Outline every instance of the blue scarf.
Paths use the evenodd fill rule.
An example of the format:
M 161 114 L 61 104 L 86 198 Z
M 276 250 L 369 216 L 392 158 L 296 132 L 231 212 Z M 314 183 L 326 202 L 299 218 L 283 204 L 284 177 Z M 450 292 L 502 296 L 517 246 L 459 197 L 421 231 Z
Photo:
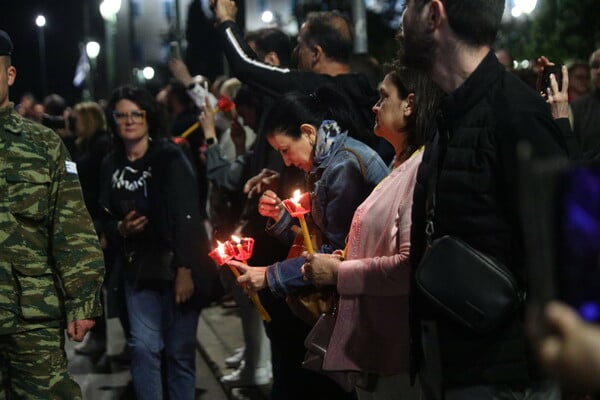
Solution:
M 315 167 L 320 164 L 330 156 L 333 146 L 337 140 L 345 138 L 348 134 L 347 131 L 341 132 L 341 129 L 335 120 L 324 120 L 321 124 L 317 132 L 316 138 L 316 142 L 314 150 L 314 159 L 313 163 Z

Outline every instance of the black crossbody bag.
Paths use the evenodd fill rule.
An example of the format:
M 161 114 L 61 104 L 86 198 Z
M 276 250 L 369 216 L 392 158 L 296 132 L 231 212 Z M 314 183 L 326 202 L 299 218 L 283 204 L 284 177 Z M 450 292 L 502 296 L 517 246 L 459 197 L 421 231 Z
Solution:
M 416 271 L 415 277 L 417 285 L 423 294 L 447 316 L 464 327 L 478 334 L 487 334 L 508 320 L 518 309 L 524 298 L 524 294 L 520 289 L 511 271 L 498 261 L 482 253 L 456 237 L 444 236 L 434 240 L 432 238 L 435 231 L 434 223 L 437 182 L 441 169 L 441 148 L 437 146 L 437 154 L 433 154 L 433 173 L 429 180 L 426 205 L 426 219 L 427 249 Z M 439 131 L 434 140 L 434 146 L 439 140 L 441 135 Z

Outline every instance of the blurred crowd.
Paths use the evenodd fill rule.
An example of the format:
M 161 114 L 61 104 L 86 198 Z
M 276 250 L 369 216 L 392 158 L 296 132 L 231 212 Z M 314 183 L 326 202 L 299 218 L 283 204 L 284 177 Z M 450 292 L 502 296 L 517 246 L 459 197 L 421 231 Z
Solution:
M 10 106 L 23 118 L 43 125 L 58 134 L 76 167 L 84 201 L 103 252 L 105 269 L 102 299 L 104 314 L 74 351 L 91 357 L 102 369 L 124 363 L 131 370 L 136 398 L 193 399 L 196 328 L 201 308 L 233 298 L 241 316 L 245 344 L 224 361 L 233 370 L 221 378 L 222 384 L 235 387 L 272 384 L 270 399 L 589 399 L 600 386 L 600 332 L 563 304 L 552 304 L 541 317 L 551 330 L 526 329 L 525 305 L 521 302 L 485 333 L 460 324 L 419 279 L 438 241 L 445 237 L 460 238 L 471 252 L 486 254 L 506 269 L 521 291 L 528 291 L 527 253 L 521 231 L 525 222 L 519 213 L 517 144 L 528 140 L 538 158 L 591 162 L 600 158 L 600 49 L 590 49 L 589 60 L 569 60 L 552 70 L 555 61 L 535 54 L 526 69 L 505 50 L 492 48 L 504 1 L 476 1 L 478 11 L 464 11 L 461 1 L 407 1 L 396 60 L 378 60 L 367 54 L 353 55 L 353 34 L 347 19 L 336 11 L 311 12 L 302 25 L 294 46 L 287 34 L 273 27 L 244 33 L 236 23 L 237 7 L 233 0 L 219 0 L 204 12 L 216 26 L 208 33 L 224 54 L 231 75 L 220 75 L 202 63 L 187 63 L 175 51 L 167 62 L 173 78 L 155 93 L 134 85 L 117 86 L 109 99 L 69 104 L 57 93 L 40 100 L 28 92 Z M 212 247 L 236 237 L 253 237 L 255 247 L 247 264 L 230 260 L 239 277 L 207 257 Z M 283 203 L 297 190 L 310 193 L 307 240 L 299 223 Z M 106 321 L 118 318 L 127 336 L 127 347 L 114 352 Z M 316 303 L 316 295 L 328 295 L 334 304 L 310 314 L 302 303 Z M 268 323 L 247 296 L 256 294 L 271 317 Z M 209 57 L 188 46 L 186 59 Z M 454 253 L 446 259 L 449 268 L 461 258 Z M 474 306 L 481 321 L 489 317 Z

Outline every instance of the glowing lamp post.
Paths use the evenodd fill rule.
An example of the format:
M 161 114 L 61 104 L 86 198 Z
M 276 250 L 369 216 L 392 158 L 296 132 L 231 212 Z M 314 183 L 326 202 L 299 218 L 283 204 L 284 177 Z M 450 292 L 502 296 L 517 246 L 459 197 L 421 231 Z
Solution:
M 42 89 L 42 94 L 44 97 L 47 93 L 46 65 L 45 48 L 45 33 L 44 28 L 46 24 L 46 19 L 44 15 L 38 15 L 35 20 L 35 23 L 38 28 L 38 39 L 40 59 L 40 73 Z
M 115 82 L 116 69 L 115 60 L 115 46 L 114 41 L 117 28 L 117 16 L 121 6 L 121 0 L 103 0 L 99 7 L 100 13 L 105 22 L 105 31 L 106 61 L 108 93 L 113 89 Z
M 90 61 L 90 75 L 87 81 L 91 99 L 94 100 L 94 95 L 95 87 L 94 83 L 97 63 L 97 58 L 100 52 L 101 47 L 99 43 L 95 41 L 88 41 L 85 46 L 86 55 Z

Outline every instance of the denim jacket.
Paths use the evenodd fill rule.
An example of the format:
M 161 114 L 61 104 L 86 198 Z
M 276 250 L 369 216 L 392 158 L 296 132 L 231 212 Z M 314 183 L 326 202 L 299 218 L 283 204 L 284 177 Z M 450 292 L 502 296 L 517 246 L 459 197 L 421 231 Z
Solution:
M 330 156 L 313 166 L 306 178 L 311 194 L 311 218 L 323 234 L 323 245 L 315 251 L 322 253 L 332 253 L 335 249 L 344 249 L 346 237 L 349 231 L 355 209 L 363 202 L 373 189 L 388 173 L 388 169 L 376 152 L 365 144 L 345 135 L 334 143 Z M 302 257 L 280 261 L 267 268 L 267 281 L 270 289 L 276 295 L 282 296 L 292 293 L 299 288 L 312 285 L 304 280 L 300 269 L 306 260 Z M 267 226 L 267 231 L 287 245 L 291 246 L 296 234 L 290 229 L 294 221 L 286 211 L 277 222 Z

